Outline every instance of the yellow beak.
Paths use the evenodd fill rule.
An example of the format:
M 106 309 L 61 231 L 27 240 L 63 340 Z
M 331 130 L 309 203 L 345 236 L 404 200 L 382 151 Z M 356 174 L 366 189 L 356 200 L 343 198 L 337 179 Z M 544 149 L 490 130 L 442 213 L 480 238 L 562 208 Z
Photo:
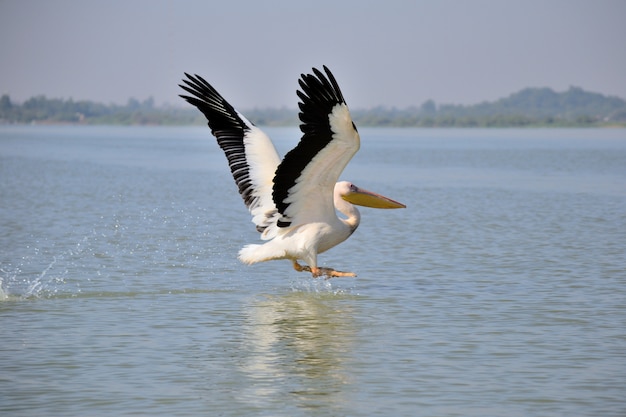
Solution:
M 352 185 L 350 192 L 347 194 L 342 196 L 343 199 L 353 204 L 367 207 L 384 209 L 407 208 L 404 204 L 370 191 Z

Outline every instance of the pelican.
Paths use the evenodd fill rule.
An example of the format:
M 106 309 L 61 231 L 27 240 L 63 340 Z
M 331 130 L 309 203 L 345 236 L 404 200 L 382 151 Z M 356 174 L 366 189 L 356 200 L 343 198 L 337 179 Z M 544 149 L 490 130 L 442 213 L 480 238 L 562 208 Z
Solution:
M 318 255 L 346 240 L 359 226 L 360 214 L 355 205 L 378 208 L 405 208 L 404 204 L 366 190 L 346 181 L 337 182 L 341 173 L 360 147 L 360 137 L 337 82 L 330 70 L 324 65 L 325 75 L 315 67 L 312 74 L 301 74 L 298 91 L 302 137 L 296 147 L 287 153 L 282 161 L 269 137 L 234 108 L 202 76 L 185 73 L 186 79 L 179 86 L 189 94 L 180 96 L 204 114 L 212 133 L 225 154 L 239 192 L 251 214 L 252 220 L 265 243 L 247 245 L 240 250 L 238 259 L 246 264 L 282 259 L 290 259 L 295 270 L 309 272 L 315 277 L 351 277 L 357 274 L 318 266 Z M 339 218 L 337 211 L 346 216 Z M 307 264 L 301 265 L 299 259 Z

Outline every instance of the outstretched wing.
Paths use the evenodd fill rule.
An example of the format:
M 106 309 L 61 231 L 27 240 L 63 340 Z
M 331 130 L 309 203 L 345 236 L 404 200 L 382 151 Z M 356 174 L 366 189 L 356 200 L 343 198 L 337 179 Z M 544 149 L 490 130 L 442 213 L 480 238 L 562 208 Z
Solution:
M 301 102 L 299 102 L 302 137 L 297 146 L 286 155 L 276 172 L 273 189 L 273 199 L 281 216 L 276 224 L 280 227 L 285 227 L 319 221 L 324 221 L 336 216 L 333 200 L 334 187 L 346 165 L 358 150 L 360 145 L 360 138 L 337 82 L 328 68 L 323 66 L 326 75 L 313 67 L 313 74 L 301 75 L 299 82 L 302 91 L 297 92 Z
M 179 86 L 192 95 L 181 95 L 182 98 L 199 109 L 207 118 L 209 126 L 219 145 L 226 155 L 228 163 L 240 194 L 253 217 L 252 221 L 256 224 L 264 239 L 270 238 L 275 234 L 276 222 L 277 210 L 272 198 L 273 179 L 280 160 L 279 156 L 273 144 L 267 135 L 249 121 L 222 97 L 211 85 L 198 75 L 192 76 L 186 73 L 187 79 L 183 79 L 184 85 Z

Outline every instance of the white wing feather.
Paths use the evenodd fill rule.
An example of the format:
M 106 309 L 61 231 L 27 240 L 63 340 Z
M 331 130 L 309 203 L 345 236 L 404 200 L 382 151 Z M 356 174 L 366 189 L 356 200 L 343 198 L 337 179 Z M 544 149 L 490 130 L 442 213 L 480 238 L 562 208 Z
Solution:
M 333 136 L 333 140 L 319 152 L 315 156 L 305 168 L 295 185 L 289 191 L 289 197 L 284 201 L 290 204 L 284 214 L 291 219 L 293 226 L 313 222 L 328 221 L 336 216 L 333 200 L 333 194 L 335 185 L 346 166 L 359 149 L 360 145 L 360 138 L 358 132 L 354 129 L 352 120 L 347 106 L 343 103 L 335 105 L 328 117 Z

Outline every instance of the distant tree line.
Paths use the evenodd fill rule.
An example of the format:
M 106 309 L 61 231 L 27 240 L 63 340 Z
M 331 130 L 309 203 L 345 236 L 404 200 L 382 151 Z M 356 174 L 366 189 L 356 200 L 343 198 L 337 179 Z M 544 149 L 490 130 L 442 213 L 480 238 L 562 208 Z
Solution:
M 133 98 L 129 99 L 126 105 L 111 104 L 107 105 L 90 101 L 79 101 L 50 98 L 43 96 L 33 97 L 20 104 L 14 103 L 8 95 L 3 95 L 0 99 L 0 123 L 44 124 L 101 124 L 124 125 L 177 125 L 198 123 L 199 119 L 195 110 L 173 107 L 156 107 L 152 98 L 141 101 Z
M 418 107 L 410 107 L 402 109 L 379 106 L 369 109 L 353 109 L 351 112 L 356 124 L 360 126 L 417 127 L 509 127 L 552 126 L 557 127 L 600 126 L 611 125 L 626 126 L 626 101 L 617 97 L 609 97 L 596 93 L 587 92 L 576 86 L 564 92 L 558 93 L 548 88 L 526 88 L 505 98 L 492 102 L 485 102 L 473 105 L 463 105 L 443 104 L 438 106 L 433 100 L 428 100 Z M 297 110 L 282 108 L 280 109 L 253 109 L 246 112 L 247 118 L 261 125 L 298 125 Z
M 577 87 L 570 87 L 568 91 L 558 93 L 548 88 L 527 88 L 500 100 L 472 105 L 437 104 L 432 100 L 428 100 L 421 105 L 402 109 L 381 106 L 368 109 L 353 109 L 352 114 L 358 126 L 417 127 L 519 127 L 546 126 L 565 127 L 618 125 L 626 127 L 626 100 L 585 91 Z M 206 125 L 205 117 L 193 107 L 156 107 L 152 98 L 140 101 L 131 97 L 125 105 L 106 105 L 89 101 L 79 101 L 47 98 L 43 96 L 33 97 L 20 104 L 14 103 L 8 95 L 0 97 L 0 123 L 62 123 L 85 124 L 150 125 Z M 279 108 L 256 108 L 242 111 L 250 120 L 260 126 L 293 126 L 299 123 L 297 109 Z

